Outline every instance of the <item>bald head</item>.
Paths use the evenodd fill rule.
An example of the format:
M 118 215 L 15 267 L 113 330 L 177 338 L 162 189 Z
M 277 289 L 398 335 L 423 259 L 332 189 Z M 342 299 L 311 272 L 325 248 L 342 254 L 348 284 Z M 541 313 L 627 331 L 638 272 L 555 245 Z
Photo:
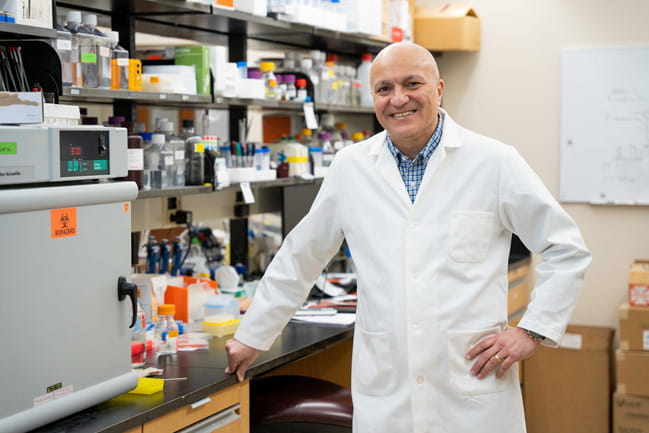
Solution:
M 434 58 L 428 50 L 416 44 L 410 43 L 394 43 L 381 50 L 374 60 L 370 69 L 370 89 L 374 101 L 375 113 L 379 122 L 386 129 L 393 144 L 408 157 L 414 158 L 424 146 L 435 130 L 438 122 L 438 108 L 441 104 L 444 86 L 443 80 L 439 79 L 439 71 Z
M 411 64 L 418 64 L 429 70 L 433 79 L 439 79 L 439 70 L 436 61 L 431 53 L 425 48 L 417 44 L 409 42 L 397 42 L 389 45 L 381 50 L 376 56 L 372 64 L 371 71 L 377 66 L 390 66 L 404 63 Z M 370 77 L 372 74 L 370 71 Z

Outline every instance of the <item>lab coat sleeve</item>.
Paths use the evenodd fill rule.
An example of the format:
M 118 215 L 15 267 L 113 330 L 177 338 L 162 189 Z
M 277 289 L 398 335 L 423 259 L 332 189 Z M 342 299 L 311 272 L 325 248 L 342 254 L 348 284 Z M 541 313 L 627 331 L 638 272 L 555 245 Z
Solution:
M 278 252 L 268 267 L 257 289 L 253 302 L 242 320 L 234 338 L 247 345 L 260 350 L 268 350 L 297 309 L 303 304 L 316 279 L 330 260 L 339 249 L 343 241 L 339 205 L 339 174 L 342 167 L 338 163 L 342 155 L 337 155 L 332 164 L 308 213 L 285 238 Z
M 531 300 L 523 317 L 517 326 L 531 330 L 545 336 L 544 344 L 552 347 L 556 347 L 567 326 L 582 287 L 585 272 L 591 260 L 591 255 L 587 248 L 577 225 L 551 194 L 540 179 L 517 152 L 514 148 L 507 146 L 503 160 L 500 175 L 500 218 L 506 228 L 518 235 L 529 250 L 540 255 L 543 261 L 536 267 L 537 281 L 531 295 Z

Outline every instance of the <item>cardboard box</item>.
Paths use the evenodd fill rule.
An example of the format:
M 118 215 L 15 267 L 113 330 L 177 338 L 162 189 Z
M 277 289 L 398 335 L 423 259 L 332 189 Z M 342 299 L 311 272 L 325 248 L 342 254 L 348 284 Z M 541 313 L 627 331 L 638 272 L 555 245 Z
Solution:
M 632 306 L 627 304 L 622 304 L 619 309 L 619 315 L 620 349 L 627 351 L 636 351 L 649 350 L 649 308 Z
M 0 124 L 26 124 L 43 123 L 44 119 L 43 96 L 41 92 L 0 92 Z
M 616 350 L 617 381 L 617 391 L 624 394 L 649 397 L 649 352 L 643 351 L 632 351 Z
M 472 8 L 463 6 L 446 5 L 440 9 L 425 7 L 420 7 L 416 9 L 414 21 L 414 42 L 432 51 L 458 50 L 463 51 L 478 51 L 480 47 L 480 21 L 475 12 Z
M 631 265 L 629 280 L 629 304 L 635 306 L 649 306 L 649 260 L 637 260 Z
M 634 396 L 616 392 L 613 398 L 613 433 L 649 433 L 649 398 Z
M 612 328 L 580 326 L 570 325 L 559 349 L 553 349 L 541 346 L 534 355 L 524 361 L 524 375 L 523 386 L 525 409 L 528 433 L 557 433 L 561 432 L 580 433 L 609 433 L 610 425 L 610 405 L 612 389 L 611 373 L 612 359 L 612 343 L 614 331 Z

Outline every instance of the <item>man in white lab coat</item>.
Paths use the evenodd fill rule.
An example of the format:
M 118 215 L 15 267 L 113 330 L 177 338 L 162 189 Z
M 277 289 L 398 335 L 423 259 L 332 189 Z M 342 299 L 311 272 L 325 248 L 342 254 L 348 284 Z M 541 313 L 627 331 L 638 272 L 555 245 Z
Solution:
M 373 61 L 370 78 L 377 118 L 386 131 L 343 149 L 338 153 L 308 214 L 285 240 L 259 286 L 256 297 L 234 337 L 227 344 L 229 363 L 226 371 L 242 378 L 260 350 L 267 350 L 303 300 L 322 269 L 346 238 L 357 270 L 358 300 L 352 363 L 352 387 L 355 433 L 443 433 L 517 433 L 526 432 L 516 362 L 531 356 L 539 344 L 557 346 L 576 303 L 590 257 L 578 228 L 513 147 L 462 128 L 440 107 L 444 86 L 432 55 L 421 46 L 401 42 L 384 48 Z M 528 309 L 517 327 L 507 327 L 507 272 L 511 233 L 516 233 L 530 250 L 540 254 L 543 262 L 537 267 L 538 278 Z

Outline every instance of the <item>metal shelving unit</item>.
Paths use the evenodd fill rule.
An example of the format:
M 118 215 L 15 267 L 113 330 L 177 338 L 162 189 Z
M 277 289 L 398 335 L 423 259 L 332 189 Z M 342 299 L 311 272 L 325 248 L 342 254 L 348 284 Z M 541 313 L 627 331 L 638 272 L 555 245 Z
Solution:
M 215 189 L 211 186 L 191 186 L 171 188 L 144 190 L 139 191 L 137 199 L 145 199 L 165 197 L 173 197 L 183 195 L 202 194 L 239 189 L 241 184 L 233 183 L 226 187 Z M 323 179 L 321 178 L 305 179 L 294 177 L 288 178 L 280 178 L 272 180 L 262 181 L 250 181 L 251 188 L 256 189 L 280 187 L 309 184 L 320 184 Z
M 12 23 L 0 22 L 0 38 L 13 38 L 11 39 L 20 38 L 56 38 L 56 31 L 53 29 L 27 25 Z

